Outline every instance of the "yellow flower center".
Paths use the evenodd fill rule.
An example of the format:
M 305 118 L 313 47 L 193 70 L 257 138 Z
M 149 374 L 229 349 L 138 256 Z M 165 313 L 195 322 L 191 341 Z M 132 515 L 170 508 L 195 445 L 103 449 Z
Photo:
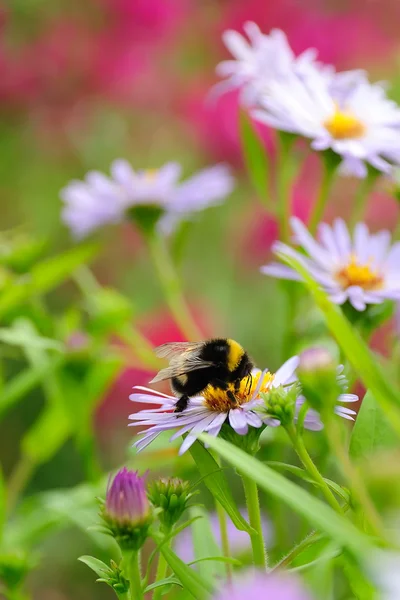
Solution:
M 339 270 L 336 274 L 336 278 L 337 280 L 343 288 L 347 288 L 351 286 L 359 286 L 367 291 L 376 290 L 381 288 L 383 281 L 382 276 L 376 271 L 372 269 L 370 264 L 366 264 L 362 265 L 358 263 L 356 257 L 352 256 L 348 265 Z
M 337 107 L 334 114 L 324 122 L 324 126 L 335 139 L 342 140 L 352 138 L 361 138 L 365 133 L 365 128 L 364 124 L 349 112 L 339 110 Z
M 154 181 L 157 175 L 158 171 L 158 169 L 147 169 L 144 171 L 145 177 L 145 179 L 149 181 Z
M 209 410 L 217 412 L 226 412 L 231 409 L 236 408 L 250 401 L 259 383 L 261 372 L 250 375 L 242 379 L 236 385 L 233 383 L 228 384 L 228 388 L 225 390 L 208 385 L 202 393 L 206 405 Z M 268 392 L 274 379 L 275 375 L 269 372 L 263 374 L 263 379 L 258 393 L 264 392 Z

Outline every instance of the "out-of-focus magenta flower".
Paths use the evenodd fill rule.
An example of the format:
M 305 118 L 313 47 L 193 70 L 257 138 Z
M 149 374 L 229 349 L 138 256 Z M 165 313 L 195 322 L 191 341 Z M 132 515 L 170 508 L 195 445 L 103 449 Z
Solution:
M 280 2 L 267 4 L 262 0 L 250 0 L 246 2 L 239 0 L 234 0 L 228 3 L 220 24 L 220 36 L 225 29 L 234 29 L 242 32 L 243 23 L 249 20 L 257 23 L 261 30 L 268 31 L 273 28 L 280 28 L 284 30 L 295 53 L 298 54 L 311 47 L 317 48 L 319 60 L 333 63 L 336 67 L 342 69 L 356 66 L 367 66 L 370 61 L 374 62 L 382 58 L 387 58 L 389 54 L 395 50 L 395 40 L 388 38 L 377 20 L 363 10 L 352 9 L 345 11 L 329 12 L 320 10 L 314 6 L 308 7 L 296 0 L 284 0 Z M 343 38 L 349 41 L 348 45 L 340 43 Z
M 213 600 L 243 600 L 243 598 L 250 598 L 253 600 L 261 600 L 268 598 L 275 600 L 311 600 L 310 595 L 293 576 L 274 574 L 269 575 L 261 572 L 250 572 L 247 577 L 244 577 L 235 581 L 231 584 L 226 584 L 213 598 Z
M 176 33 L 177 27 L 182 23 L 185 16 L 187 16 L 190 5 L 188 0 L 102 0 L 103 7 L 109 20 L 108 25 L 115 26 L 122 30 L 129 31 L 132 36 L 132 42 L 135 43 L 140 40 L 150 40 L 158 44 L 164 42 L 165 38 Z
M 208 83 L 202 88 L 192 89 L 181 102 L 182 112 L 185 117 L 191 124 L 193 129 L 205 151 L 217 160 L 223 159 L 234 165 L 243 165 L 243 160 L 239 129 L 239 94 L 237 90 L 232 90 L 218 97 L 210 98 L 210 84 Z M 271 153 L 273 149 L 273 133 L 258 123 L 254 123 L 256 129 L 264 143 L 267 151 Z

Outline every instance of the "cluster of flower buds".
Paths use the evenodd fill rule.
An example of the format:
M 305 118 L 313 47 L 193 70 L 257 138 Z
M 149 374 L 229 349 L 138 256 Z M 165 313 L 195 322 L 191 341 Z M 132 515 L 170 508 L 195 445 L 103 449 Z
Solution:
M 189 499 L 194 495 L 190 490 L 190 483 L 176 478 L 162 478 L 149 483 L 147 492 L 144 478 L 139 476 L 137 472 L 123 468 L 116 475 L 109 486 L 106 495 L 106 499 L 102 506 L 101 515 L 106 525 L 107 533 L 113 536 L 123 551 L 128 550 L 136 551 L 141 548 L 149 534 L 149 528 L 156 514 L 163 531 L 170 531 L 173 526 L 180 518 L 187 507 Z
M 300 360 L 297 372 L 303 393 L 311 407 L 320 412 L 327 408 L 331 408 L 336 404 L 336 400 L 343 390 L 340 384 L 340 379 L 338 376 L 338 364 L 330 351 L 322 346 L 316 346 L 307 349 L 302 352 L 300 356 Z
M 271 389 L 266 393 L 261 394 L 265 404 L 265 407 L 263 411 L 268 418 L 264 421 L 268 424 L 274 425 L 279 423 L 283 426 L 290 424 L 294 420 L 296 405 L 296 401 L 300 393 L 300 386 L 296 382 L 287 387 L 283 385 Z
M 180 518 L 187 507 L 189 499 L 194 495 L 190 490 L 190 483 L 177 478 L 161 478 L 150 483 L 148 487 L 148 498 L 154 507 L 162 509 L 158 516 L 162 527 L 165 531 L 169 531 Z

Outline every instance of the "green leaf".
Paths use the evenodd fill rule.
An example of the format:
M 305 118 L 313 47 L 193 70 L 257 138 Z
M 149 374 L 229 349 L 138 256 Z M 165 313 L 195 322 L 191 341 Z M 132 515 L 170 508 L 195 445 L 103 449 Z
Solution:
M 34 424 L 25 435 L 21 444 L 22 452 L 28 456 L 34 463 L 39 464 L 46 462 L 58 451 L 71 434 L 71 425 L 69 416 L 63 406 L 59 404 L 54 404 L 46 407 L 42 413 Z
M 203 508 L 199 506 L 192 506 L 189 513 L 193 517 L 200 517 L 191 525 L 193 546 L 194 550 L 195 562 L 203 560 L 213 556 L 222 556 L 220 549 L 214 537 L 213 529 L 212 529 L 207 511 Z M 214 580 L 221 572 L 217 565 L 206 562 L 199 565 L 198 571 L 201 576 Z
M 239 117 L 241 143 L 246 167 L 252 184 L 261 200 L 270 207 L 268 183 L 269 177 L 269 168 L 268 157 L 265 148 L 248 115 L 244 110 L 241 110 Z
M 368 391 L 365 396 L 362 403 L 354 426 L 352 432 L 349 451 L 352 458 L 357 460 L 362 458 L 366 459 L 378 449 L 387 448 L 398 444 L 398 441 L 388 420 L 380 405 L 376 401 L 372 393 Z
M 206 434 L 201 434 L 200 439 L 206 443 L 226 461 L 255 481 L 264 490 L 284 502 L 292 509 L 306 519 L 315 527 L 357 556 L 363 556 L 372 546 L 370 539 L 356 528 L 352 523 L 339 515 L 323 502 L 309 494 L 309 493 L 245 452 L 226 441 Z
M 318 487 L 318 483 L 303 469 L 299 467 L 276 461 L 267 461 L 263 464 L 270 466 L 279 470 L 287 471 L 300 478 Z M 327 478 L 324 478 L 324 480 L 330 488 L 344 500 L 348 504 L 350 500 L 349 493 L 345 490 L 338 484 Z
M 296 258 L 283 253 L 279 255 L 282 261 L 286 263 L 301 276 L 312 295 L 314 300 L 324 314 L 328 328 L 333 336 L 337 341 L 348 360 L 360 377 L 366 388 L 370 390 L 387 415 L 388 419 L 396 433 L 400 436 L 400 396 L 390 382 L 387 374 L 381 367 L 358 332 L 354 329 L 344 316 L 339 306 L 333 304 L 327 295 L 319 286 Z
M 15 279 L 2 293 L 0 300 L 0 318 L 32 297 L 43 294 L 49 291 L 64 282 L 76 269 L 80 265 L 89 261 L 94 257 L 98 250 L 98 244 L 88 243 L 77 246 L 70 250 L 41 262 L 32 268 L 29 275 L 25 275 Z
M 20 400 L 28 394 L 33 389 L 38 385 L 51 373 L 55 371 L 62 365 L 65 360 L 65 356 L 61 356 L 49 360 L 48 364 L 28 368 L 15 377 L 5 385 L 0 394 L 0 418 Z
M 212 583 L 203 576 L 201 576 L 180 559 L 173 551 L 164 544 L 160 546 L 160 551 L 170 567 L 182 584 L 183 587 L 197 600 L 208 600 L 213 591 Z M 158 543 L 162 542 L 162 536 L 154 536 Z
M 201 475 L 204 479 L 205 484 L 213 496 L 223 507 L 231 519 L 236 528 L 244 531 L 251 532 L 252 528 L 250 526 L 242 516 L 232 495 L 228 484 L 224 475 L 217 463 L 210 453 L 200 442 L 197 441 L 191 446 L 190 451 L 192 456 Z
M 85 555 L 78 558 L 79 561 L 85 564 L 95 572 L 99 577 L 103 578 L 104 576 L 109 574 L 110 570 L 109 566 L 108 566 L 103 562 L 89 555 Z
M 35 334 L 33 335 L 28 332 L 21 331 L 17 325 L 9 328 L 0 328 L 0 341 L 7 344 L 33 348 L 56 350 L 62 352 L 64 348 L 63 344 L 57 340 L 55 340 L 39 336 Z
M 190 562 L 187 564 L 191 566 L 202 562 L 210 561 L 214 561 L 226 563 L 231 564 L 236 566 L 240 566 L 243 564 L 240 560 L 233 558 L 222 556 L 210 556 L 202 558 Z
M 144 593 L 146 593 L 157 588 L 164 586 L 177 585 L 181 587 L 183 587 L 181 581 L 173 576 L 170 576 L 170 577 L 163 579 L 157 581 L 149 585 L 144 589 Z

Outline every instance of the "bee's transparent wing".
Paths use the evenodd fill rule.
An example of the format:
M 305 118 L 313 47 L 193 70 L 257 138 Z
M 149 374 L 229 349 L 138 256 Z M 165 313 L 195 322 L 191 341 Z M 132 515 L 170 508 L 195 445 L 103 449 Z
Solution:
M 213 363 L 208 361 L 204 361 L 195 356 L 189 356 L 185 358 L 180 355 L 172 360 L 169 366 L 159 371 L 158 374 L 148 383 L 155 383 L 185 374 L 195 370 L 203 369 L 213 365 Z
M 198 354 L 204 343 L 205 342 L 168 342 L 170 343 L 165 343 L 155 348 L 154 351 L 157 356 L 161 358 L 171 359 L 176 357 L 184 353 L 191 352 Z

